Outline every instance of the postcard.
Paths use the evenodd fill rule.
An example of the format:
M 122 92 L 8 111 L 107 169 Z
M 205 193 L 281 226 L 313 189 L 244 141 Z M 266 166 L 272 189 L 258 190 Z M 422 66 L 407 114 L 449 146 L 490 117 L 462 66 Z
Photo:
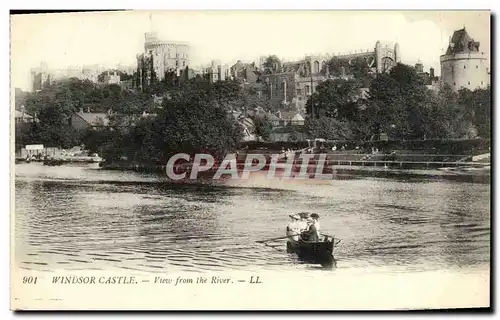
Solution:
M 490 307 L 491 219 L 491 122 L 490 11 L 318 11 L 143 11 L 11 14 L 11 168 L 13 172 L 11 218 L 11 310 L 409 310 Z

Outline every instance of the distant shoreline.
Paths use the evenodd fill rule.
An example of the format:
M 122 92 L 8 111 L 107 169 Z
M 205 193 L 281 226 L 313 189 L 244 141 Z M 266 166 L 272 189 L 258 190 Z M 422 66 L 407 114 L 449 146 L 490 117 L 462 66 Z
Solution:
M 422 169 L 405 169 L 385 167 L 337 165 L 333 165 L 330 169 L 324 171 L 325 174 L 332 174 L 332 179 L 342 178 L 348 176 L 360 176 L 388 178 L 393 177 L 434 178 L 438 178 L 450 180 L 463 180 L 467 181 L 489 183 L 491 179 L 491 171 L 488 166 L 482 168 L 464 167 L 453 167 L 437 169 L 436 168 Z M 125 165 L 125 164 L 102 165 L 101 170 L 120 171 L 130 171 L 144 173 L 150 173 L 165 174 L 166 170 L 166 166 Z M 217 169 L 212 169 L 207 171 L 199 173 L 200 178 L 204 180 L 206 179 L 211 180 Z M 314 181 L 326 180 L 321 178 L 315 178 L 314 172 L 311 172 L 308 181 Z M 258 174 L 264 177 L 269 170 L 264 170 L 259 172 L 253 172 L 249 175 Z M 280 175 L 284 170 L 282 169 L 276 169 L 277 174 L 275 178 L 281 180 Z M 305 180 L 303 179 L 293 179 L 293 172 L 291 180 Z M 182 181 L 190 180 L 189 176 Z M 190 171 L 184 166 L 183 170 Z M 230 180 L 229 175 L 225 177 Z M 224 180 L 225 175 L 221 177 Z M 241 174 L 241 170 L 237 171 Z

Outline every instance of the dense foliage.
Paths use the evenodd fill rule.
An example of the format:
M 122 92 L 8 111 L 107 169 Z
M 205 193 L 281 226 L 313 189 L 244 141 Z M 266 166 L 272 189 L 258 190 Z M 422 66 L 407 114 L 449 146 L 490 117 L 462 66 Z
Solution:
M 399 63 L 388 73 L 379 74 L 370 84 L 367 91 L 363 89 L 364 83 L 358 79 L 354 80 L 328 80 L 319 85 L 317 90 L 307 102 L 306 111 L 311 116 L 307 123 L 310 135 L 327 139 L 348 139 L 367 140 L 376 139 L 386 133 L 389 139 L 411 140 L 438 139 L 465 139 L 478 137 L 489 138 L 491 127 L 491 93 L 490 88 L 472 91 L 465 89 L 455 92 L 446 86 L 437 92 L 426 87 L 414 68 Z
M 267 116 L 263 116 L 265 117 L 255 117 L 254 119 L 255 131 L 256 135 L 260 137 L 264 140 L 268 140 L 271 134 L 273 129 L 273 125 Z
M 164 92 L 162 105 L 154 106 L 154 97 L 144 93 L 122 90 L 118 85 L 98 86 L 88 81 L 71 80 L 55 83 L 41 91 L 29 95 L 26 101 L 26 109 L 29 114 L 36 114 L 38 122 L 16 126 L 16 145 L 20 147 L 30 143 L 42 143 L 47 146 L 54 146 L 66 148 L 83 143 L 92 152 L 97 152 L 112 161 L 123 159 L 139 162 L 164 162 L 173 154 L 179 152 L 193 153 L 200 152 L 208 152 L 218 157 L 235 148 L 241 139 L 242 129 L 229 111 L 235 109 L 241 109 L 241 104 L 251 100 L 251 94 L 239 83 L 235 81 L 212 83 L 198 79 L 171 86 Z M 69 123 L 69 117 L 80 110 L 105 113 L 112 110 L 109 125 L 77 132 Z M 144 111 L 148 116 L 143 116 Z
M 92 152 L 97 152 L 112 161 L 123 159 L 138 162 L 165 162 L 173 153 L 182 152 L 192 153 L 209 152 L 218 157 L 235 148 L 241 140 L 242 128 L 232 115 L 232 111 L 246 111 L 258 106 L 266 107 L 265 97 L 259 97 L 253 86 L 231 80 L 213 83 L 200 77 L 182 81 L 170 74 L 145 92 L 124 89 L 117 85 L 100 85 L 74 78 L 54 83 L 40 91 L 26 94 L 24 101 L 26 112 L 35 116 L 38 121 L 16 125 L 16 148 L 33 143 L 41 143 L 49 147 L 68 148 L 82 143 Z M 472 90 L 463 89 L 455 93 L 448 86 L 436 91 L 428 89 L 424 84 L 414 68 L 398 63 L 389 73 L 378 74 L 375 78 L 361 62 L 352 61 L 347 72 L 343 62 L 333 59 L 328 63 L 329 73 L 343 72 L 355 74 L 354 78 L 334 78 L 321 83 L 306 104 L 307 118 L 302 132 L 291 132 L 290 140 L 304 139 L 303 133 L 310 138 L 322 138 L 330 140 L 376 140 L 386 135 L 390 140 L 471 139 L 478 137 L 490 138 L 491 126 L 491 88 Z M 78 132 L 69 123 L 71 115 L 81 110 L 109 114 L 109 125 Z M 272 122 L 266 116 L 254 118 L 256 135 L 265 140 L 270 138 L 273 128 Z M 266 72 L 276 72 L 280 63 L 278 57 L 270 56 L 264 65 Z M 144 112 L 151 116 L 142 116 Z

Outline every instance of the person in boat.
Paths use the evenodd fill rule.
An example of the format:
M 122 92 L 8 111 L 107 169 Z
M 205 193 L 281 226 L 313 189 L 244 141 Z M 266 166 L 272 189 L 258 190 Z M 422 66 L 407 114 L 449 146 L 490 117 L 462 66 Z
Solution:
M 301 217 L 297 214 L 291 214 L 289 215 L 291 219 L 291 220 L 286 229 L 286 233 L 288 237 L 292 240 L 297 241 L 299 240 L 300 230 L 299 222 Z
M 301 232 L 307 229 L 307 220 L 309 217 L 309 213 L 305 212 L 302 212 L 298 214 L 300 218 L 301 219 L 297 222 L 300 232 Z
M 319 215 L 315 213 L 314 213 L 309 216 L 313 219 L 315 228 L 316 228 L 318 240 L 319 239 L 321 238 L 320 233 L 320 228 Z
M 307 229 L 301 233 L 301 239 L 306 242 L 319 242 L 318 232 L 315 226 L 314 220 L 310 216 L 307 220 Z

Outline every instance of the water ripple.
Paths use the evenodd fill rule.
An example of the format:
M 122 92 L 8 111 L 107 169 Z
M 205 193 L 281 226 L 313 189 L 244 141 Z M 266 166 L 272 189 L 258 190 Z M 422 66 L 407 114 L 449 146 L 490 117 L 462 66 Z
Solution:
M 105 171 L 82 167 L 66 167 L 50 168 L 34 165 L 16 167 L 15 197 L 16 213 L 15 258 L 24 268 L 82 270 L 124 269 L 137 271 L 160 272 L 173 269 L 189 272 L 235 270 L 262 267 L 271 269 L 295 268 L 304 266 L 295 256 L 286 253 L 284 240 L 265 246 L 254 241 L 281 236 L 291 212 L 314 211 L 320 215 L 322 232 L 334 235 L 343 242 L 335 249 L 339 267 L 402 266 L 421 270 L 490 263 L 490 185 L 436 180 L 366 178 L 333 180 L 320 184 L 275 184 L 271 182 L 251 181 L 246 185 L 229 186 L 217 185 L 174 185 L 157 176 Z

